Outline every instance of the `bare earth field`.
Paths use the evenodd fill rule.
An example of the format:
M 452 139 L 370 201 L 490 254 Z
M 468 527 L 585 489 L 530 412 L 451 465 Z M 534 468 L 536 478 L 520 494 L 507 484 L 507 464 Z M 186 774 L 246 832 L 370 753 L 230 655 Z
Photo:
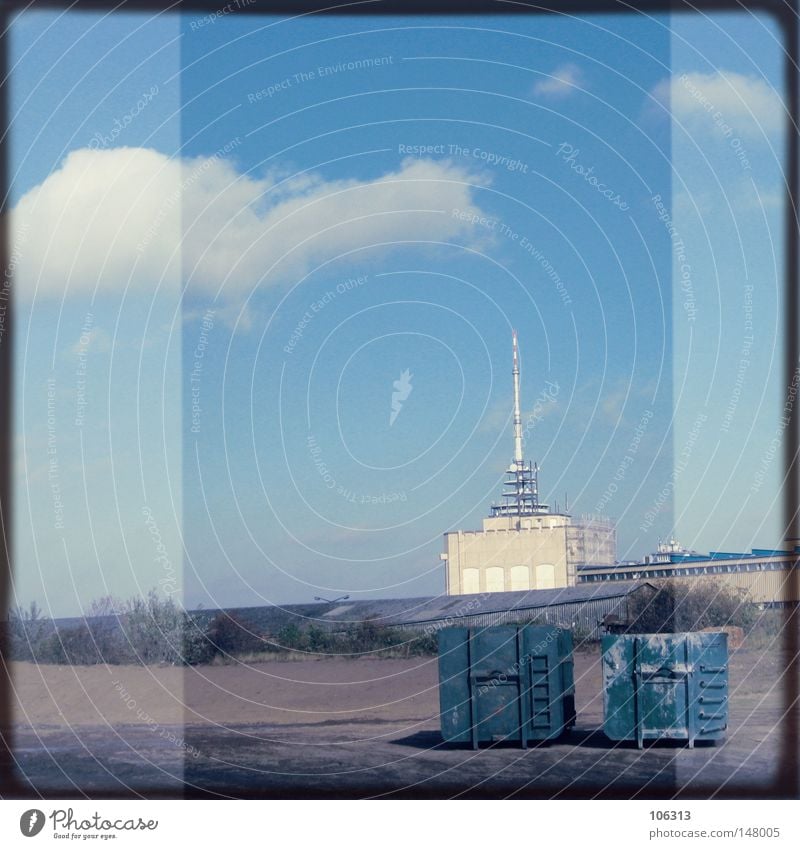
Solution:
M 405 660 L 331 659 L 188 668 L 14 666 L 12 748 L 19 795 L 39 794 L 54 796 L 188 795 L 279 797 L 403 796 L 418 797 L 482 796 L 667 798 L 724 796 L 773 797 L 792 795 L 792 784 L 778 767 L 786 753 L 783 686 L 789 659 L 784 653 L 743 648 L 731 654 L 729 733 L 725 743 L 692 749 L 678 744 L 653 744 L 641 751 L 628 744 L 610 743 L 602 733 L 603 713 L 599 648 L 575 654 L 577 725 L 560 741 L 524 751 L 511 745 L 495 745 L 478 750 L 445 746 L 439 735 L 437 658 Z

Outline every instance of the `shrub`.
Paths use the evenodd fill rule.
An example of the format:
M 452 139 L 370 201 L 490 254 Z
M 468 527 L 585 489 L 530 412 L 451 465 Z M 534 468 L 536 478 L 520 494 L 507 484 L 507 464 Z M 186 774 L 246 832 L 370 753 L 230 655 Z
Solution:
M 627 630 L 636 633 L 670 633 L 700 630 L 706 628 L 733 625 L 749 630 L 758 618 L 758 609 L 748 598 L 746 591 L 712 580 L 704 580 L 693 583 L 674 579 L 658 583 L 656 593 L 648 597 L 640 597 L 632 600 L 629 615 L 632 623 Z
M 402 657 L 425 656 L 438 653 L 438 635 L 434 632 L 419 632 L 415 630 L 405 630 L 381 626 L 373 620 L 368 620 L 349 626 L 346 630 L 335 635 L 336 639 L 334 649 L 337 653 L 353 655 L 366 654 L 381 657 Z
M 62 653 L 64 658 L 63 662 L 74 665 L 94 665 L 104 661 L 93 638 L 91 630 L 84 623 L 76 627 L 56 632 L 49 638 L 48 645 L 52 647 L 52 654 L 53 660 L 48 662 L 58 662 Z M 37 661 L 43 662 L 38 656 Z
M 143 664 L 166 663 L 183 663 L 183 633 L 186 616 L 171 598 L 161 599 L 155 590 L 151 590 L 146 597 L 135 597 L 126 603 L 124 611 L 118 618 L 123 638 L 134 660 Z
M 9 612 L 6 636 L 6 647 L 5 651 L 9 660 L 31 661 L 41 643 L 53 630 L 53 625 L 50 619 L 43 617 L 41 610 L 34 600 L 27 610 L 20 607 L 13 608 Z
M 326 653 L 335 650 L 336 639 L 335 636 L 317 626 L 312 624 L 308 629 L 306 636 L 306 642 L 308 647 L 308 651 L 316 653 Z
M 282 628 L 278 633 L 276 640 L 277 647 L 281 649 L 294 650 L 305 650 L 305 636 L 295 623 L 290 623 Z
M 359 623 L 351 625 L 347 628 L 342 637 L 343 642 L 347 648 L 348 653 L 369 653 L 395 647 L 401 640 L 397 638 L 392 630 L 378 624 L 372 619 L 368 619 Z
M 115 661 L 106 660 L 95 638 L 91 628 L 85 622 L 77 626 L 69 628 L 63 628 L 54 630 L 41 640 L 34 649 L 32 660 L 37 663 L 48 664 L 94 665 L 107 662 L 122 662 L 120 652 L 114 651 Z
M 211 662 L 217 653 L 214 643 L 210 640 L 208 635 L 198 618 L 184 613 L 182 643 L 182 664 L 187 665 L 195 665 Z
M 410 636 L 409 640 L 406 645 L 408 646 L 409 656 L 429 656 L 438 654 L 438 638 L 437 633 L 418 633 L 414 632 Z
M 139 663 L 144 664 L 196 664 L 210 661 L 214 655 L 213 647 L 197 621 L 179 607 L 172 598 L 161 598 L 155 590 L 151 590 L 146 597 L 135 597 L 123 603 L 107 596 L 90 604 L 85 620 L 75 627 L 59 629 L 40 643 L 33 659 L 41 663 L 62 663 L 78 665 Z
M 14 610 L 9 619 L 10 659 L 29 660 L 40 663 L 85 665 L 138 663 L 143 664 L 169 663 L 190 665 L 211 662 L 217 657 L 250 657 L 268 652 L 297 651 L 306 653 L 344 656 L 363 655 L 404 657 L 436 655 L 438 641 L 437 634 L 388 628 L 373 620 L 354 623 L 338 633 L 313 624 L 303 629 L 293 622 L 284 626 L 273 640 L 257 634 L 253 624 L 240 616 L 220 611 L 204 626 L 204 616 L 192 615 L 183 610 L 170 598 L 163 598 L 153 589 L 146 595 L 121 602 L 108 596 L 91 603 L 84 619 L 74 626 L 56 629 L 52 621 L 43 617 L 34 603 L 28 611 Z
M 255 633 L 254 626 L 250 622 L 236 615 L 221 611 L 215 615 L 207 630 L 205 638 L 213 654 L 219 654 L 230 655 L 261 652 L 265 650 L 265 639 Z
M 37 646 L 33 659 L 36 663 L 47 664 L 69 664 L 70 660 L 66 652 L 62 639 L 62 634 L 58 632 L 53 632 L 41 640 Z
M 293 622 L 286 625 L 279 631 L 271 647 L 275 649 L 346 657 L 350 656 L 367 655 L 382 657 L 406 657 L 436 655 L 438 648 L 438 638 L 436 633 L 409 631 L 385 627 L 370 619 L 360 622 L 352 623 L 340 631 L 330 631 L 313 624 L 304 630 Z
M 72 635 L 75 641 L 74 652 L 89 657 L 96 654 L 96 659 L 90 662 L 97 663 L 117 664 L 131 662 L 132 653 L 120 629 L 119 617 L 125 606 L 112 596 L 108 595 L 91 602 L 82 624 L 75 630 L 81 633 Z M 86 640 L 88 644 L 84 647 L 79 644 L 81 639 Z M 84 661 L 71 661 L 75 663 Z

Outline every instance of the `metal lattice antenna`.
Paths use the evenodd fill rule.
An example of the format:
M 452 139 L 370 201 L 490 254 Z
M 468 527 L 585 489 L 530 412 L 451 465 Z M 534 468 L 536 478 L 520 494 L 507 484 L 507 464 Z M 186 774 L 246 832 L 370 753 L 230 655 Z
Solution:
M 520 394 L 520 365 L 518 341 L 516 331 L 512 329 L 513 369 L 512 367 L 514 404 L 513 411 L 514 437 L 514 457 L 512 463 L 507 470 L 507 478 L 504 484 L 503 503 L 499 505 L 492 505 L 491 516 L 512 516 L 517 517 L 549 513 L 549 506 L 539 502 L 538 493 L 538 465 L 524 460 L 522 443 L 523 439 Z

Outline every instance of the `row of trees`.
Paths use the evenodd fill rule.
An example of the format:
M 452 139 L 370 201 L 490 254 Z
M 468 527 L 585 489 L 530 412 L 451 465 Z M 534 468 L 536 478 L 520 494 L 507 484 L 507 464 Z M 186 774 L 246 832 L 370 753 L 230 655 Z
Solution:
M 9 615 L 6 653 L 10 659 L 49 664 L 91 665 L 100 663 L 117 664 L 178 664 L 207 662 L 214 656 L 205 632 L 195 617 L 183 610 L 170 598 L 163 598 L 153 589 L 146 597 L 136 597 L 122 603 L 109 596 L 92 602 L 85 616 L 75 626 L 59 627 L 50 619 L 42 615 L 41 609 L 33 602 L 27 610 L 15 609 Z
M 93 603 L 85 617 L 72 627 L 58 627 L 33 603 L 28 610 L 14 610 L 9 619 L 5 655 L 8 659 L 50 664 L 168 664 L 191 665 L 211 662 L 218 658 L 234 659 L 299 652 L 315 655 L 402 657 L 436 654 L 437 635 L 384 627 L 371 620 L 349 625 L 335 632 L 312 625 L 302 628 L 291 622 L 274 635 L 261 634 L 253 623 L 222 611 L 213 616 L 186 612 L 170 598 L 163 598 L 154 590 L 145 596 L 122 603 L 108 596 Z M 740 591 L 711 581 L 701 582 L 665 581 L 650 595 L 641 594 L 632 598 L 625 630 L 638 633 L 681 632 L 733 624 L 749 631 L 760 615 L 758 609 Z
M 6 655 L 8 659 L 46 664 L 92 665 L 97 664 L 153 664 L 192 665 L 227 659 L 299 652 L 321 655 L 349 656 L 371 654 L 405 657 L 437 653 L 435 636 L 383 627 L 370 621 L 353 624 L 335 633 L 312 625 L 303 629 L 290 623 L 273 636 L 261 634 L 251 622 L 221 610 L 211 619 L 206 615 L 187 613 L 170 598 L 162 598 L 154 589 L 146 597 L 120 602 L 109 596 L 94 602 L 78 625 L 57 627 L 34 602 L 27 610 L 15 609 L 9 616 Z

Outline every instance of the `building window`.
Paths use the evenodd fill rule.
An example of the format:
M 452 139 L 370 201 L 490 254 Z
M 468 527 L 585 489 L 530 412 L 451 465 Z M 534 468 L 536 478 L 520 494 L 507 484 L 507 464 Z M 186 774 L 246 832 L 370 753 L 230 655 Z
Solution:
M 536 577 L 536 589 L 546 589 L 555 588 L 555 569 L 553 564 L 545 563 L 537 564 L 535 571 Z
M 463 570 L 462 577 L 462 594 L 477 594 L 480 592 L 479 577 L 479 570 L 476 568 L 467 568 Z
M 486 592 L 501 592 L 505 591 L 505 579 L 503 567 L 495 566 L 486 569 Z
M 510 573 L 511 591 L 522 591 L 531 589 L 530 582 L 530 568 L 526 565 L 518 565 L 511 568 Z

